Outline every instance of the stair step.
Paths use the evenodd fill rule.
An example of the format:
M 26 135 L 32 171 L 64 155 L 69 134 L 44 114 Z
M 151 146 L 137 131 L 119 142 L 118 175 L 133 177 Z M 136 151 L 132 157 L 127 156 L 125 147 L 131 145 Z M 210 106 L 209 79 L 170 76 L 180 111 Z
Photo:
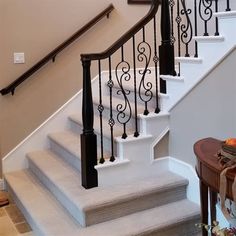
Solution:
M 36 235 L 54 236 L 55 235 L 71 235 L 81 227 L 65 210 L 61 205 L 52 195 L 34 176 L 30 171 L 26 170 L 5 174 L 7 188 L 11 193 L 15 201 L 27 220 Z
M 51 149 L 65 161 L 76 168 L 77 170 L 81 171 L 81 150 L 80 135 L 76 133 L 69 131 L 64 131 L 62 132 L 52 133 L 48 135 L 50 142 Z M 110 154 L 106 149 L 105 150 L 106 146 L 104 143 L 104 148 L 103 153 L 104 159 L 108 159 L 110 158 Z M 98 157 L 98 161 L 99 161 L 101 154 L 100 148 L 98 145 L 97 153 Z M 99 144 L 99 139 L 98 142 Z
M 199 206 L 186 199 L 170 203 L 165 205 L 140 212 L 136 213 L 114 220 L 81 229 L 82 235 L 97 236 L 103 235 L 122 236 L 140 235 L 145 236 L 149 236 L 153 235 L 158 236 L 168 236 L 172 235 L 177 236 L 187 236 L 191 235 L 193 236 L 199 234 L 199 229 L 194 225 L 200 221 L 200 215 Z
M 74 166 L 77 170 L 81 171 L 81 150 L 80 135 L 70 131 L 64 131 L 62 132 L 51 133 L 48 135 L 50 142 L 50 146 L 52 150 L 72 166 Z
M 47 188 L 51 190 L 56 197 L 81 225 L 86 226 L 106 221 L 139 211 L 150 208 L 169 203 L 170 202 L 180 200 L 186 197 L 186 186 L 189 182 L 187 180 L 171 172 L 167 172 L 162 176 L 144 179 L 139 181 L 123 185 L 119 185 L 108 187 L 99 187 L 88 190 L 85 190 L 81 185 L 80 174 L 71 167 L 51 153 L 49 152 L 45 155 L 40 157 L 36 154 L 29 157 L 29 164 L 30 168 L 34 173 L 44 184 Z M 51 170 L 51 166 L 53 166 L 53 171 Z
M 6 174 L 6 179 L 7 185 L 10 191 L 14 191 L 13 194 L 15 200 L 19 205 L 26 218 L 30 224 L 36 235 L 43 235 L 48 236 L 59 235 L 72 235 L 95 236 L 110 235 L 114 236 L 141 235 L 150 235 L 155 232 L 155 235 L 165 236 L 170 235 L 194 235 L 190 233 L 199 230 L 193 225 L 200 221 L 199 206 L 185 199 L 179 200 L 176 197 L 176 202 L 166 204 L 161 206 L 127 215 L 116 219 L 83 228 L 76 222 L 43 185 L 27 170 L 20 171 Z M 117 195 L 117 189 L 113 188 L 108 190 L 109 189 L 93 191 L 83 190 L 84 194 L 80 193 L 81 198 L 83 198 L 85 205 L 91 203 L 95 205 L 103 201 L 104 205 L 100 205 L 100 211 L 97 207 L 97 217 L 102 217 L 104 209 L 107 209 L 107 200 L 111 199 Z M 148 181 L 144 181 L 142 185 L 136 185 L 136 197 L 138 201 L 142 196 L 139 191 L 149 188 L 145 185 L 151 185 Z M 130 186 L 122 187 L 123 194 L 130 195 L 130 190 Z M 126 210 L 128 205 L 124 200 L 124 206 L 118 209 Z M 111 215 L 113 210 L 111 208 L 106 214 Z M 168 187 L 161 186 L 163 191 L 167 190 Z M 173 193 L 167 191 L 166 195 L 167 197 Z M 143 204 L 147 204 L 150 200 L 147 199 Z M 58 178 L 64 184 L 67 181 L 63 181 Z M 175 194 L 172 199 L 175 199 Z M 156 201 L 154 196 L 153 201 Z M 101 199 L 103 197 L 106 199 Z

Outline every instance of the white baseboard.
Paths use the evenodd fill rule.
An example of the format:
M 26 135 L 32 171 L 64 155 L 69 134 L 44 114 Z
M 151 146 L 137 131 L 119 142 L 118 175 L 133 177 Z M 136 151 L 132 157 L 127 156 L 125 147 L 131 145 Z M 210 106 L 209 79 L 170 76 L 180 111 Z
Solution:
M 4 190 L 4 183 L 3 179 L 0 179 L 0 191 L 3 190 Z

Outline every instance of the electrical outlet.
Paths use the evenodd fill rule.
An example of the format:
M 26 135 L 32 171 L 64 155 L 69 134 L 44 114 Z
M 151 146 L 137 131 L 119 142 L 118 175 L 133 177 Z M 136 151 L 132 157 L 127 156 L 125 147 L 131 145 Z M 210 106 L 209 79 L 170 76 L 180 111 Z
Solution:
M 14 53 L 14 64 L 21 64 L 25 63 L 25 56 L 23 52 L 17 52 L 19 53 Z

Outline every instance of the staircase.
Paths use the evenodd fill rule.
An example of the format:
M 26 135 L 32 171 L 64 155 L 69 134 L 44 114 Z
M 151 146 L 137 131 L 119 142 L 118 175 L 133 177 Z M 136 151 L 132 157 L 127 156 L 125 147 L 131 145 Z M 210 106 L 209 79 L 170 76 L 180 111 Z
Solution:
M 114 153 L 116 159 L 113 163 L 109 161 L 110 153 L 110 137 L 108 127 L 103 129 L 103 135 L 105 163 L 95 166 L 98 173 L 98 187 L 86 190 L 81 185 L 80 134 L 82 130 L 82 115 L 78 112 L 82 99 L 82 92 L 77 94 L 10 153 L 4 158 L 3 167 L 7 189 L 11 192 L 15 200 L 33 229 L 35 235 L 55 236 L 60 235 L 106 236 L 145 235 L 165 236 L 170 235 L 180 236 L 197 235 L 200 231 L 194 226 L 201 221 L 199 205 L 191 196 L 191 188 L 195 194 L 197 186 L 193 186 L 190 178 L 197 179 L 194 173 L 189 177 L 185 177 L 185 173 L 178 173 L 170 164 L 172 157 L 155 158 L 153 148 L 170 132 L 169 123 L 171 111 L 209 72 L 235 48 L 236 42 L 236 11 L 226 13 L 217 13 L 219 21 L 220 36 L 197 37 L 199 52 L 199 58 L 177 58 L 181 69 L 181 76 L 161 76 L 167 83 L 167 94 L 160 94 L 161 112 L 157 114 L 151 112 L 148 116 L 139 114 L 145 109 L 142 103 L 138 100 L 138 117 L 140 134 L 137 138 L 130 134 L 125 140 L 120 137 L 123 132 L 122 127 L 118 125 L 114 131 Z M 104 126 L 106 123 L 105 118 L 109 113 L 109 90 L 105 82 L 101 85 L 105 94 L 104 101 Z M 97 93 L 100 81 L 96 77 L 92 83 L 94 94 L 94 108 L 99 104 L 99 97 Z M 100 143 L 99 112 L 96 112 L 94 120 L 94 129 Z M 113 108 L 122 103 L 122 98 L 115 96 L 113 103 Z M 135 119 L 131 122 L 127 129 L 127 133 L 135 128 Z M 102 72 L 103 81 L 108 81 L 109 72 Z M 125 83 L 124 88 L 133 92 L 130 83 Z M 153 80 L 154 69 L 150 68 L 151 72 L 148 79 Z M 114 84 L 114 89 L 119 90 L 118 84 Z M 100 156 L 100 149 L 97 154 Z

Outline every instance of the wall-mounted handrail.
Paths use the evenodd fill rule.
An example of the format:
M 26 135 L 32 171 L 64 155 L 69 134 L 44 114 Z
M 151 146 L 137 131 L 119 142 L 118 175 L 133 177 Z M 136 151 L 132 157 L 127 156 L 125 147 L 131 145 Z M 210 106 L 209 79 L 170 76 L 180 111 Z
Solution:
M 106 16 L 108 17 L 111 12 L 114 8 L 114 7 L 111 3 L 110 5 L 80 29 L 71 36 L 65 41 L 58 46 L 28 70 L 19 77 L 13 82 L 9 85 L 1 90 L 0 91 L 1 95 L 6 95 L 10 92 L 13 96 L 14 94 L 15 88 L 25 81 L 27 79 L 41 68 L 47 63 L 52 60 L 54 62 L 57 55 L 63 50 L 76 40 L 102 19 Z

